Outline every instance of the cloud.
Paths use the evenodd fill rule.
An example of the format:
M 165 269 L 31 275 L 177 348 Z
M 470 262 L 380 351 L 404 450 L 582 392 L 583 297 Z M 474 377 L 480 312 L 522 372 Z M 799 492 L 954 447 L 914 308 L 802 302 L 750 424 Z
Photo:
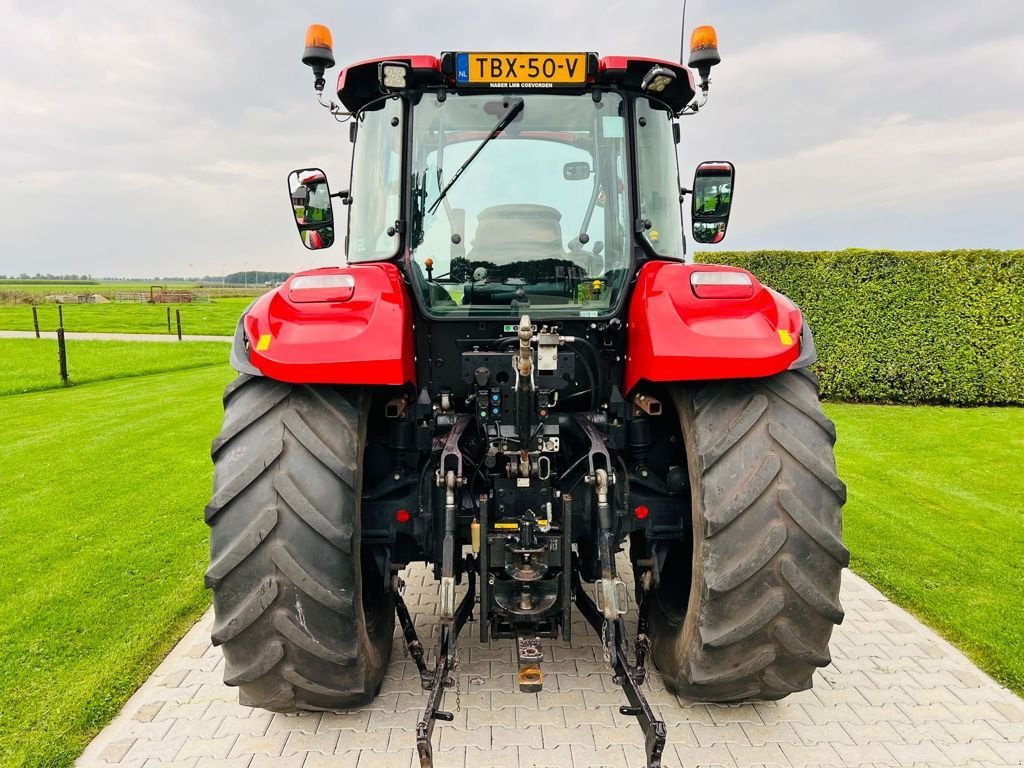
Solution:
M 675 58 L 679 47 L 679 3 L 662 0 L 592 4 L 574 0 L 526 0 L 501 8 L 454 0 L 442 8 L 424 4 L 313 0 L 290 4 L 206 3 L 141 4 L 118 0 L 32 2 L 0 1 L 0 273 L 42 271 L 137 275 L 211 273 L 243 266 L 288 269 L 341 260 L 340 246 L 328 253 L 307 253 L 297 241 L 287 206 L 285 178 L 291 168 L 322 166 L 338 188 L 348 185 L 348 135 L 313 100 L 311 75 L 298 61 L 304 27 L 314 21 L 333 26 L 339 64 L 394 52 L 434 52 L 457 48 L 586 50 Z M 681 175 L 685 180 L 700 159 L 732 158 L 738 165 L 736 212 L 726 246 L 819 248 L 855 245 L 938 248 L 954 245 L 1021 246 L 1024 226 L 1010 204 L 1023 197 L 1024 7 L 1004 0 L 968 5 L 906 0 L 902 3 L 783 0 L 769 4 L 689 2 L 689 24 L 716 23 L 724 61 L 716 70 L 708 109 L 684 123 Z

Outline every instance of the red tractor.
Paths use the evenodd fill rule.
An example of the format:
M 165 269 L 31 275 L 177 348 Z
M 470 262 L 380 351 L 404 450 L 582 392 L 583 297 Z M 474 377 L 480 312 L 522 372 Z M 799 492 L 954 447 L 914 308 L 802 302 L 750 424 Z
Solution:
M 680 187 L 677 167 L 678 119 L 695 114 L 707 99 L 709 68 L 719 61 L 715 30 L 701 26 L 692 38 L 691 70 L 671 61 L 580 53 L 449 52 L 366 61 L 341 70 L 331 114 L 351 127 L 352 173 L 349 189 L 331 194 L 319 169 L 295 171 L 289 186 L 304 245 L 323 248 L 334 240 L 334 199 L 348 208 L 344 265 L 300 272 L 250 305 L 237 328 L 231 361 L 241 376 L 226 389 L 224 429 L 213 444 L 214 494 L 205 512 L 212 538 L 207 584 L 214 590 L 214 642 L 224 650 L 226 683 L 239 686 L 241 703 L 276 711 L 349 709 L 371 702 L 383 683 L 397 618 L 427 694 L 416 742 L 423 766 L 432 765 L 431 735 L 453 674 L 460 631 L 475 613 L 481 642 L 515 642 L 521 690 L 542 690 L 543 639 L 571 641 L 574 606 L 599 635 L 612 674 L 644 730 L 648 765 L 659 766 L 666 733 L 641 690 L 651 660 L 671 690 L 690 699 L 720 702 L 777 698 L 811 687 L 814 669 L 828 664 L 831 629 L 843 619 L 839 578 L 849 556 L 840 536 L 845 487 L 835 471 L 833 426 L 819 406 L 813 337 L 797 306 L 741 269 L 692 263 L 687 256 L 680 201 L 690 193 L 693 240 L 717 243 L 724 236 L 731 206 L 734 168 L 722 161 L 699 165 L 691 191 Z M 438 583 L 436 611 L 443 622 L 431 668 L 402 597 L 401 570 L 413 562 L 428 562 Z M 303 61 L 313 67 L 318 95 L 333 59 L 327 28 L 311 26 Z M 617 571 L 616 555 L 627 546 L 636 590 L 631 594 Z M 638 630 L 629 653 L 625 617 L 635 603 Z

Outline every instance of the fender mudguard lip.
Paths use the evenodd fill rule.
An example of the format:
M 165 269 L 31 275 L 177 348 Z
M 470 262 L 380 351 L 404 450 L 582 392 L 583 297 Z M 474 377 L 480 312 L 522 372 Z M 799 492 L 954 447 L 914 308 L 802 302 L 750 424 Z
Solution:
M 254 376 L 263 376 L 263 373 L 249 362 L 247 347 L 248 343 L 244 328 L 244 323 L 246 316 L 258 299 L 248 305 L 238 320 L 232 342 L 229 357 L 230 365 L 239 373 Z
M 803 352 L 810 346 L 810 355 L 815 357 L 812 342 L 806 346 L 802 339 L 805 328 L 808 341 L 812 338 L 799 309 L 786 297 L 763 285 L 750 273 L 734 267 L 672 262 L 649 262 L 641 268 L 630 304 L 624 389 L 631 391 L 642 381 L 661 382 L 764 377 L 805 365 Z M 732 271 L 747 273 L 753 284 L 753 295 L 743 299 L 698 298 L 691 287 L 690 275 L 700 271 Z
M 413 310 L 398 268 L 389 263 L 368 263 L 308 270 L 294 274 L 282 285 L 255 300 L 240 319 L 231 350 L 231 365 L 241 373 L 264 376 L 289 383 L 312 384 L 401 386 L 415 383 L 413 332 Z M 311 302 L 292 301 L 290 284 L 297 276 L 349 274 L 356 280 L 353 295 L 345 301 Z
M 789 369 L 794 370 L 806 368 L 817 362 L 818 358 L 815 344 L 813 334 L 810 327 L 804 317 L 800 338 L 800 355 L 790 364 Z

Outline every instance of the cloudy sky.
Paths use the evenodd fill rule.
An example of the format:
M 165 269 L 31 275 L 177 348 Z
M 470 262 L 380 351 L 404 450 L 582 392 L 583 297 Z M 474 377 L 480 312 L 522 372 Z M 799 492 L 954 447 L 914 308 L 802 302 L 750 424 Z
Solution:
M 338 64 L 391 53 L 436 53 L 446 49 L 591 50 L 672 58 L 678 55 L 680 2 L 664 0 L 518 0 L 499 12 L 496 3 L 462 0 L 428 3 L 300 0 L 286 3 L 98 0 L 0 1 L 0 273 L 70 272 L 128 276 L 217 274 L 247 268 L 291 270 L 342 260 L 340 248 L 317 254 L 301 248 L 289 212 L 285 174 L 294 167 L 322 166 L 340 189 L 348 175 L 348 135 L 314 101 L 310 71 L 300 63 L 305 25 L 314 21 L 332 26 Z M 727 248 L 829 249 L 854 246 L 926 249 L 957 247 L 1024 248 L 1024 14 L 1020 0 L 779 0 L 689 0 L 688 26 L 713 22 L 719 31 L 723 62 L 714 72 L 710 106 L 684 122 L 683 178 L 703 159 L 732 159 L 738 167 L 736 197 Z

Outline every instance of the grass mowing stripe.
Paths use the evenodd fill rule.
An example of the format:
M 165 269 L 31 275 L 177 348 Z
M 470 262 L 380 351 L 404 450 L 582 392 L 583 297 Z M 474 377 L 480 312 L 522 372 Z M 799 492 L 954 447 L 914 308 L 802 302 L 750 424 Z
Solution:
M 69 378 L 73 385 L 96 381 L 222 364 L 228 360 L 229 344 L 221 342 L 187 342 L 177 343 L 67 340 Z M 0 339 L 0 396 L 63 387 L 59 375 L 57 344 L 55 339 Z
M 234 373 L 226 366 L 89 384 L 73 389 L 0 398 L 3 466 L 0 481 L 0 624 L 0 763 L 6 766 L 68 766 L 208 605 L 209 597 L 201 582 L 208 555 L 208 533 L 202 517 L 213 477 L 208 448 L 221 420 L 220 394 Z
M 840 474 L 848 485 L 849 500 L 844 512 L 845 539 L 852 553 L 852 568 L 962 649 L 981 668 L 1020 695 L 1024 695 L 1024 562 L 1024 474 L 1020 471 L 1024 449 L 1024 409 L 916 407 L 827 404 L 826 408 L 838 429 L 837 456 Z

